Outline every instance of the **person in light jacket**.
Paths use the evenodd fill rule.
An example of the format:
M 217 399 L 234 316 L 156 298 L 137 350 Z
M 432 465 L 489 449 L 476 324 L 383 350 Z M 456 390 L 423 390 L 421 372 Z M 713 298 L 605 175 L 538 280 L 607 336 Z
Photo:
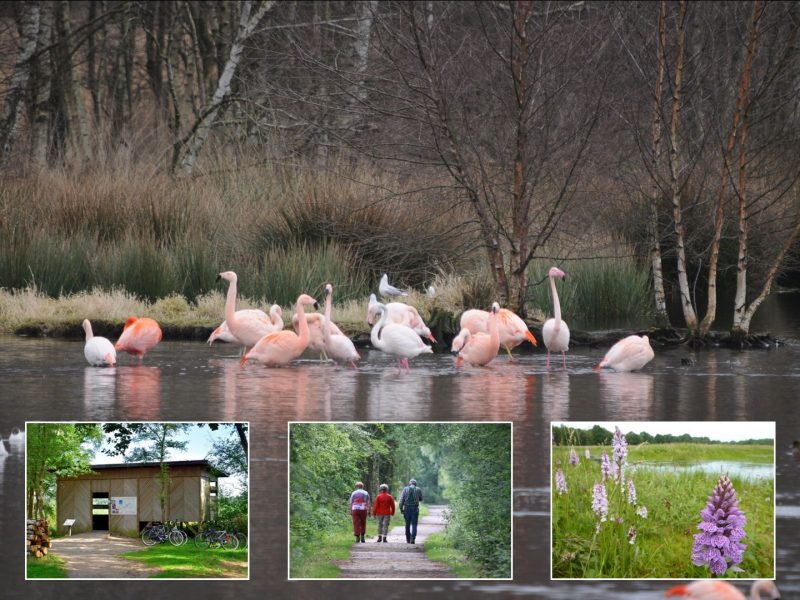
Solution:
M 364 484 L 360 481 L 355 484 L 356 488 L 350 495 L 349 504 L 353 523 L 354 533 L 357 542 L 365 543 L 366 522 L 370 507 L 370 496 L 368 492 L 363 489 Z

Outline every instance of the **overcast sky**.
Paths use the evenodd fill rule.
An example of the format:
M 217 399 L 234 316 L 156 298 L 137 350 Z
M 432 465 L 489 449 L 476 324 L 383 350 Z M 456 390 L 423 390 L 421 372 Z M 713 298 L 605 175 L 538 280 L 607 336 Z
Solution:
M 683 435 L 687 433 L 694 437 L 707 437 L 711 439 L 725 442 L 755 439 L 775 438 L 775 422 L 725 421 L 708 421 L 692 422 L 670 421 L 615 421 L 603 422 L 559 421 L 550 423 L 554 426 L 565 426 L 577 429 L 590 429 L 597 424 L 613 433 L 615 425 L 624 433 L 633 432 L 637 433 L 646 432 L 652 435 L 661 434 Z

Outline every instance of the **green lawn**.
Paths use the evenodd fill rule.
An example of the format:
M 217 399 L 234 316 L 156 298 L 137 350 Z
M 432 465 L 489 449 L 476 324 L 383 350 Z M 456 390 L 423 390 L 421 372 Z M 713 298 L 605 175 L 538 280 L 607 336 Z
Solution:
M 209 578 L 216 577 L 247 578 L 247 571 L 248 549 L 227 550 L 223 549 L 197 549 L 191 540 L 185 545 L 176 547 L 168 543 L 160 544 L 137 551 L 129 552 L 122 555 L 126 559 L 139 561 L 149 566 L 161 569 L 154 577 L 161 578 Z
M 27 558 L 27 578 L 67 578 L 67 571 L 65 561 L 61 558 L 51 553 L 41 558 L 34 558 L 29 554 Z

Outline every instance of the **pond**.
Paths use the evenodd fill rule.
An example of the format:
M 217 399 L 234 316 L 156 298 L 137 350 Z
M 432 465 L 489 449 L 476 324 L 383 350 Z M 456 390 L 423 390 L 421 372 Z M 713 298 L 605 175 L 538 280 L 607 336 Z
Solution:
M 629 466 L 633 470 L 645 469 L 660 472 L 673 472 L 677 473 L 684 472 L 701 472 L 715 475 L 726 474 L 732 478 L 751 479 L 763 478 L 774 479 L 774 468 L 772 464 L 767 465 L 755 463 L 716 460 L 687 464 L 683 464 L 648 462 L 634 463 Z
M 247 420 L 251 422 L 251 500 L 252 580 L 246 584 L 216 582 L 196 594 L 240 599 L 244 584 L 248 593 L 265 597 L 338 595 L 364 592 L 364 584 L 343 582 L 287 582 L 287 421 L 305 420 L 364 421 L 514 421 L 514 582 L 372 582 L 369 591 L 384 598 L 399 598 L 415 591 L 444 598 L 457 592 L 468 598 L 526 596 L 556 598 L 661 598 L 670 582 L 550 582 L 549 577 L 549 469 L 550 421 L 557 420 L 610 421 L 621 420 L 777 420 L 777 580 L 785 596 L 800 595 L 800 463 L 792 458 L 790 443 L 800 437 L 800 346 L 795 342 L 766 351 L 656 349 L 656 358 L 640 373 L 593 373 L 604 350 L 574 349 L 568 353 L 567 371 L 546 371 L 544 351 L 520 354 L 513 364 L 502 356 L 490 368 L 466 368 L 457 373 L 450 355 L 427 355 L 411 361 L 411 372 L 399 374 L 392 360 L 378 352 L 364 350 L 358 370 L 343 369 L 306 358 L 287 368 L 267 369 L 252 364 L 241 370 L 234 347 L 193 342 L 163 342 L 139 365 L 125 355 L 114 370 L 86 367 L 82 342 L 0 337 L 0 433 L 4 436 L 27 420 Z M 21 452 L 0 459 L 0 536 L 11 541 L 19 536 L 23 514 L 23 470 Z M 23 554 L 11 552 L 5 561 L 14 574 L 10 597 L 31 597 L 21 583 Z M 65 599 L 114 590 L 110 581 L 105 588 L 81 582 L 61 587 Z M 145 583 L 128 582 L 129 593 L 151 594 Z M 682 358 L 692 358 L 693 366 L 682 365 Z

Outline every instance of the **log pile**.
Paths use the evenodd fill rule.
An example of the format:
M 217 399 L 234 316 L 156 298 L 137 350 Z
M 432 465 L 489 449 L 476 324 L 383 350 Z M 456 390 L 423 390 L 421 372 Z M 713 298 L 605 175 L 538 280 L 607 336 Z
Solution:
M 48 554 L 51 545 L 49 529 L 47 520 L 27 520 L 27 538 L 26 542 L 28 552 L 36 558 L 40 558 Z

